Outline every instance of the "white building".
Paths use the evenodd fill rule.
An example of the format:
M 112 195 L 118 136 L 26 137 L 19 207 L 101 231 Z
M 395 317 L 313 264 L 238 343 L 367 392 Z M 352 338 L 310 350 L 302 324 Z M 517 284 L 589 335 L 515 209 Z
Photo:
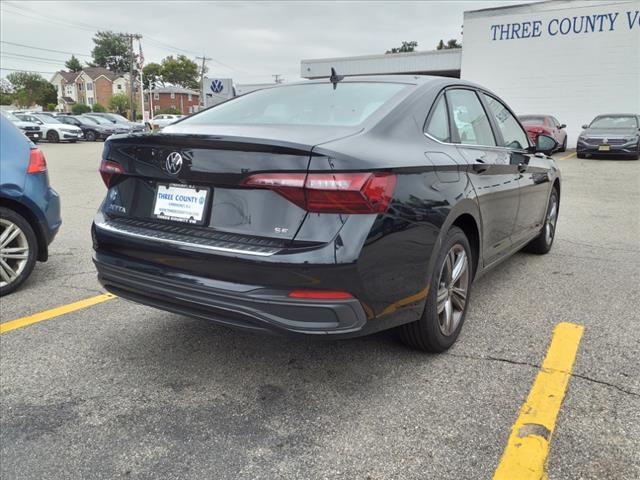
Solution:
M 640 113 L 640 0 L 556 0 L 464 12 L 463 49 L 313 60 L 302 60 L 300 75 L 304 78 L 328 78 L 332 66 L 341 75 L 401 74 L 424 74 L 460 77 L 487 87 L 503 98 L 519 114 L 551 114 L 567 125 L 570 147 L 574 145 L 581 127 L 599 113 Z

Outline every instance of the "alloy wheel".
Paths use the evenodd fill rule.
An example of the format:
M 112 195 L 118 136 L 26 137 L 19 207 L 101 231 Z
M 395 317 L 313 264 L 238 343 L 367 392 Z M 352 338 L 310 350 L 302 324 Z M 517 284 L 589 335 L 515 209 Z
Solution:
M 443 335 L 448 336 L 455 332 L 462 319 L 466 304 L 469 286 L 469 262 L 467 254 L 463 246 L 459 244 L 454 244 L 448 252 L 442 267 L 438 283 L 437 302 L 437 311 L 440 330 Z
M 27 237 L 20 227 L 9 220 L 2 218 L 0 221 L 0 287 L 6 286 L 16 280 L 24 270 L 27 264 L 29 256 L 29 247 Z
M 555 232 L 555 227 L 556 227 L 558 207 L 557 202 L 557 196 L 554 194 L 552 194 L 548 211 L 547 216 L 545 222 L 545 240 L 548 246 L 550 245 L 553 239 Z

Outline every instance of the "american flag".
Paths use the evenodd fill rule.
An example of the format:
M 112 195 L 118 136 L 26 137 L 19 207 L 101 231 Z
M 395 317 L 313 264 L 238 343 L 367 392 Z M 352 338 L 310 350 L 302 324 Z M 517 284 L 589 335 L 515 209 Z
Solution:
M 139 42 L 139 51 L 138 64 L 140 69 L 143 69 L 144 67 L 144 57 L 140 41 Z

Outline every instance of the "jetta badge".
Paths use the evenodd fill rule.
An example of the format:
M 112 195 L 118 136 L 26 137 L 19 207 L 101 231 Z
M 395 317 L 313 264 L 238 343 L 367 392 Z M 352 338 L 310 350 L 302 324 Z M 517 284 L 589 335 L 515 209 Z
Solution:
M 179 173 L 182 167 L 183 159 L 180 153 L 176 152 L 172 152 L 167 156 L 165 166 L 167 171 L 171 174 L 175 175 Z

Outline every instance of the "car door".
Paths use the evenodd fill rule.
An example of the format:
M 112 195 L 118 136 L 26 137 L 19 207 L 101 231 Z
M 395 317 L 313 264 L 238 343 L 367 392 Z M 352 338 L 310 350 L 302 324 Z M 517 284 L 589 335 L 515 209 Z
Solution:
M 510 251 L 512 243 L 511 238 L 516 221 L 519 199 L 517 166 L 511 163 L 509 150 L 499 146 L 486 111 L 476 91 L 468 88 L 453 88 L 446 91 L 453 143 L 458 145 L 457 149 L 467 166 L 467 172 L 477 196 L 482 222 L 481 226 L 483 250 L 482 255 L 485 265 L 489 265 Z
M 491 120 L 495 127 L 502 146 L 509 150 L 510 163 L 516 167 L 518 175 L 519 191 L 519 206 L 515 226 L 512 237 L 514 245 L 527 241 L 541 229 L 546 209 L 551 186 L 548 173 L 553 161 L 541 153 L 530 153 L 528 136 L 516 118 L 504 103 L 490 95 L 483 93 L 481 95 L 491 116 Z

